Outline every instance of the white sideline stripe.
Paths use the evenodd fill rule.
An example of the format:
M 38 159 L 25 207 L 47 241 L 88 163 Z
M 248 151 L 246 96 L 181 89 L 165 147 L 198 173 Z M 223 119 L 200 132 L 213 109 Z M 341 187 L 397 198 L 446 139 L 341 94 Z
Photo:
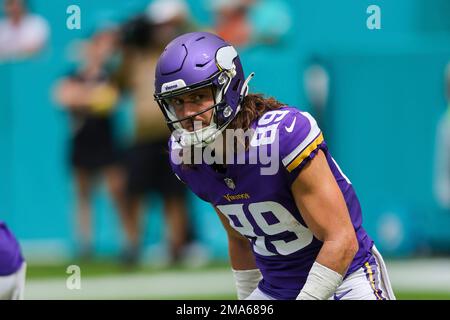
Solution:
M 394 291 L 437 291 L 450 293 L 450 259 L 423 260 L 415 260 L 414 262 L 402 261 L 391 261 L 386 263 L 387 269 Z
M 307 118 L 309 120 L 311 128 L 310 131 L 305 139 L 288 155 L 282 160 L 282 163 L 286 166 L 304 149 L 319 135 L 320 131 L 316 121 L 309 113 L 305 112 L 301 112 L 301 114 Z
M 231 270 L 217 270 L 219 271 L 195 272 L 186 271 L 176 272 L 169 272 L 155 275 L 143 274 L 124 275 L 89 277 L 81 278 L 81 290 L 70 290 L 66 288 L 66 278 L 62 278 L 42 280 L 27 280 L 25 290 L 25 299 L 41 300 L 66 299 L 125 299 L 129 298 L 136 299 L 142 298 L 149 299 L 157 299 L 184 296 L 200 295 L 204 296 L 213 295 L 227 295 L 235 293 L 235 288 L 234 281 Z
M 168 272 L 153 275 L 149 274 L 117 275 L 113 276 L 84 277 L 81 281 L 82 290 L 67 290 L 66 285 L 66 278 L 56 278 L 40 280 L 36 279 L 26 281 L 25 299 L 130 299 L 164 299 L 173 297 L 177 298 L 181 297 L 217 295 L 235 295 L 235 289 L 234 280 L 230 269 L 222 269 L 224 270 Z M 393 261 L 385 262 L 394 291 L 443 292 L 450 292 L 450 259 L 441 259 L 437 260 Z

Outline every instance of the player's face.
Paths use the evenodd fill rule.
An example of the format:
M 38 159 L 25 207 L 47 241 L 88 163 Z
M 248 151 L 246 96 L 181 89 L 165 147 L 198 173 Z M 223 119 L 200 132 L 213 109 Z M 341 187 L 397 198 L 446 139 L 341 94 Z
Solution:
M 6 0 L 4 7 L 5 11 L 6 14 L 11 17 L 16 17 L 21 15 L 24 11 L 24 6 L 22 2 L 22 0 Z
M 166 101 L 174 115 L 179 119 L 181 119 L 194 116 L 193 121 L 199 123 L 195 123 L 195 129 L 197 130 L 201 128 L 208 126 L 210 124 L 214 108 L 202 113 L 198 114 L 197 113 L 201 112 L 211 107 L 214 103 L 213 91 L 211 87 L 204 87 L 206 88 L 201 88 L 186 94 L 167 99 Z M 194 125 L 190 118 L 181 122 L 182 127 L 189 131 L 194 131 Z

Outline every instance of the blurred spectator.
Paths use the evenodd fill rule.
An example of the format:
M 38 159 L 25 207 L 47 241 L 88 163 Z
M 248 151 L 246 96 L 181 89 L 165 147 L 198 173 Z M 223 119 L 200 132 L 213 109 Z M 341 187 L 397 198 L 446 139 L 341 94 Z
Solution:
M 212 3 L 216 18 L 215 33 L 226 41 L 236 46 L 241 47 L 246 46 L 251 41 L 251 26 L 248 17 L 248 10 L 253 1 L 245 0 L 220 0 Z
M 190 22 L 188 8 L 184 1 L 176 0 L 156 0 L 149 5 L 145 15 L 135 17 L 123 26 L 122 31 L 123 53 L 123 63 L 118 76 L 118 81 L 122 90 L 131 92 L 134 104 L 134 109 L 135 132 L 131 146 L 126 156 L 127 178 L 128 217 L 124 222 L 128 244 L 123 256 L 124 262 L 130 265 L 135 264 L 139 259 L 141 238 L 140 219 L 146 195 L 152 191 L 158 192 L 163 198 L 164 210 L 169 229 L 168 232 L 171 262 L 176 263 L 183 257 L 183 253 L 189 238 L 189 223 L 186 211 L 186 190 L 184 186 L 173 174 L 169 166 L 167 147 L 168 139 L 170 135 L 158 106 L 153 97 L 153 87 L 156 63 L 159 56 L 165 45 L 179 34 L 195 30 Z
M 318 56 L 313 56 L 304 73 L 303 82 L 307 100 L 312 109 L 315 118 L 321 127 L 323 132 L 327 132 L 327 126 L 328 124 L 326 120 L 327 116 L 327 106 L 329 97 L 330 83 L 330 78 L 329 73 L 323 61 Z
M 436 197 L 440 205 L 446 209 L 450 209 L 450 61 L 447 65 L 445 72 L 445 92 L 447 104 L 447 107 L 445 112 L 438 123 L 436 135 L 436 144 L 435 148 L 436 152 L 435 161 L 435 171 L 434 188 Z
M 327 71 L 321 63 L 313 60 L 307 68 L 304 75 L 305 90 L 307 95 L 308 100 L 314 109 L 323 112 L 326 106 L 328 98 L 329 88 L 329 76 Z
M 6 18 L 0 20 L 0 59 L 18 59 L 30 56 L 41 50 L 46 44 L 49 34 L 49 28 L 46 20 L 39 16 L 27 12 L 26 0 L 4 0 L 4 9 L 6 14 Z
M 219 0 L 212 3 L 212 8 L 215 13 L 216 18 L 215 33 L 234 46 L 243 47 L 250 45 L 264 44 L 271 45 L 275 44 L 287 33 L 291 26 L 291 20 L 288 7 L 285 3 L 279 0 Z
M 117 47 L 117 32 L 113 30 L 106 30 L 95 34 L 85 45 L 83 52 L 84 61 L 77 70 L 60 81 L 56 91 L 56 100 L 70 112 L 72 122 L 71 163 L 74 171 L 77 194 L 78 215 L 80 232 L 79 236 L 81 253 L 82 258 L 90 258 L 93 248 L 91 202 L 97 175 L 100 174 L 104 175 L 110 193 L 122 217 L 126 209 L 123 194 L 123 173 L 117 163 L 119 153 L 117 144 L 113 136 L 112 116 L 119 97 L 117 88 L 112 84 L 110 72 L 106 67 L 109 61 Z
M 188 6 L 184 0 L 153 0 L 146 9 L 146 15 L 150 23 L 154 26 L 154 30 L 152 39 L 154 47 L 158 48 L 162 50 L 166 45 L 170 41 L 181 33 L 194 31 L 196 28 L 191 19 Z

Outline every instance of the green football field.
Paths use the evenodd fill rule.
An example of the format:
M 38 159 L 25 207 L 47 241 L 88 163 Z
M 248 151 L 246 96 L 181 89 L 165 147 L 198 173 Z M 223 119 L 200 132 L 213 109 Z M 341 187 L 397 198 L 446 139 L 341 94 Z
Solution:
M 201 267 L 192 267 L 174 266 L 168 267 L 146 266 L 142 265 L 136 268 L 130 269 L 112 261 L 104 260 L 100 260 L 93 262 L 76 264 L 80 267 L 81 275 L 81 287 L 78 291 L 68 289 L 66 283 L 72 274 L 66 272 L 70 263 L 50 265 L 28 265 L 25 299 L 147 299 L 206 300 L 232 300 L 236 299 L 233 279 L 228 264 L 224 262 L 209 263 Z M 402 300 L 450 300 L 450 292 L 441 288 L 434 290 L 429 288 L 405 290 L 404 285 L 397 290 L 394 279 L 391 278 L 397 299 Z

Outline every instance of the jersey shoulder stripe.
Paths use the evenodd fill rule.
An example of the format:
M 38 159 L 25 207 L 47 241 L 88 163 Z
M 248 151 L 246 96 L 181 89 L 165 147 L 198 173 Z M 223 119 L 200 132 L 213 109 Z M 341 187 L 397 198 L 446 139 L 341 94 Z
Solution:
M 313 142 L 300 152 L 300 154 L 296 156 L 296 157 L 287 167 L 288 172 L 291 172 L 301 164 L 306 158 L 310 156 L 313 151 L 317 149 L 320 144 L 324 141 L 323 135 L 321 132 L 318 137 L 315 138 Z
M 282 160 L 283 165 L 288 168 L 289 172 L 293 170 L 306 158 L 316 149 L 318 145 L 322 143 L 324 139 L 320 129 L 317 124 L 316 120 L 307 112 L 298 112 L 299 116 L 307 120 L 301 122 L 309 125 L 309 131 L 306 135 L 296 147 L 286 156 Z M 295 135 L 290 139 L 296 139 Z

